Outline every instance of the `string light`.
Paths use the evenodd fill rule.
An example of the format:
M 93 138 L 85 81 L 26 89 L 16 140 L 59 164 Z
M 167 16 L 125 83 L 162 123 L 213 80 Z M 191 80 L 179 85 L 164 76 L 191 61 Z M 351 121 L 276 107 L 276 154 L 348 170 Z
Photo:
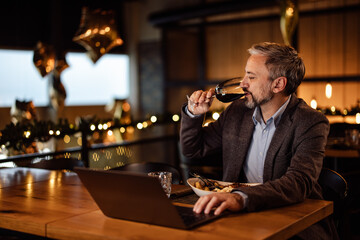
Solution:
M 63 140 L 64 140 L 65 143 L 69 143 L 71 139 L 69 135 L 65 135 Z
M 25 138 L 29 138 L 31 134 L 31 132 L 29 131 L 24 131 L 24 134 Z
M 175 122 L 179 121 L 180 119 L 179 115 L 175 114 L 172 116 L 172 120 Z
M 336 113 L 336 109 L 335 106 L 331 106 L 330 111 L 331 109 L 332 114 L 335 114 Z
M 217 120 L 220 116 L 221 115 L 217 112 L 215 112 L 212 114 L 212 118 L 215 120 Z
M 83 125 L 77 126 L 68 123 L 67 120 L 58 122 L 60 123 L 55 125 L 55 124 L 51 122 L 39 125 L 26 126 L 18 129 L 12 130 L 12 132 L 17 133 L 17 131 L 21 130 L 21 136 L 18 142 L 25 141 L 27 142 L 32 141 L 36 141 L 40 142 L 49 139 L 48 137 L 54 137 L 63 136 L 62 140 L 66 143 L 70 143 L 72 141 L 71 136 L 75 137 L 74 139 L 80 147 L 82 145 L 81 132 L 81 127 L 86 125 L 89 132 L 88 134 L 94 138 L 97 133 L 98 135 L 98 139 L 102 138 L 101 131 L 106 130 L 107 136 L 114 136 L 114 130 L 114 128 L 122 134 L 128 133 L 129 134 L 133 134 L 135 130 L 142 130 L 160 121 L 157 116 L 153 115 L 148 120 L 137 122 L 130 122 L 129 125 L 119 121 L 110 122 L 110 121 L 105 122 L 97 119 L 85 120 Z M 344 109 L 340 111 L 334 106 L 324 109 L 318 110 L 324 113 L 324 114 L 331 115 L 354 116 L 357 124 L 360 124 L 360 116 L 359 107 L 348 109 Z M 0 133 L 0 143 L 6 148 L 16 146 L 8 143 L 8 139 L 12 136 L 10 131 L 6 132 L 3 129 Z M 204 122 L 204 126 L 208 125 L 211 122 L 215 121 L 219 118 L 221 111 L 212 111 L 208 119 Z M 159 118 L 167 123 L 173 122 L 177 122 L 181 119 L 179 114 L 174 114 L 169 116 Z M 315 98 L 310 101 L 311 108 L 318 109 L 317 103 Z M 41 132 L 43 127 L 47 128 L 48 134 L 40 135 L 33 135 Z M 32 129 L 30 130 L 24 130 L 22 129 Z M 59 130 L 53 130 L 54 128 Z
M 155 116 L 151 116 L 150 120 L 153 124 L 154 123 L 157 121 L 157 117 Z
M 315 98 L 313 98 L 310 103 L 310 105 L 313 109 L 317 109 L 317 100 L 316 102 Z
M 143 127 L 143 124 L 142 123 L 138 123 L 137 126 L 137 127 L 140 131 Z

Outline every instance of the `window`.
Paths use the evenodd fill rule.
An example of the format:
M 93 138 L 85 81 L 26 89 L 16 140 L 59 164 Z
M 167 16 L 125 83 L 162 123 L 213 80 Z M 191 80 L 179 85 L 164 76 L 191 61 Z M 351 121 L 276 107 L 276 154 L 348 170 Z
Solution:
M 75 105 L 103 105 L 108 103 L 115 98 L 128 98 L 129 94 L 129 59 L 127 55 L 119 54 L 107 54 L 101 57 L 95 64 L 87 57 L 85 53 L 67 53 L 66 60 L 70 67 L 64 70 L 61 74 L 61 80 L 66 90 L 67 96 L 65 104 L 68 106 Z M 28 101 L 32 100 L 35 106 L 47 106 L 49 101 L 48 92 L 48 76 L 42 78 L 33 63 L 33 51 L 13 50 L 0 50 L 0 81 L 1 85 L 0 92 L 0 107 L 10 107 L 17 99 L 21 101 Z

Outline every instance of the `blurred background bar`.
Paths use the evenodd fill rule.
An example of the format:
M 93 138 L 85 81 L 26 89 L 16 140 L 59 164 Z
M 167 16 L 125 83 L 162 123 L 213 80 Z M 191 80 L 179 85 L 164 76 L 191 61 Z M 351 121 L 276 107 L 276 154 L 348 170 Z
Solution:
M 0 19 L 2 24 L 0 40 L 0 167 L 26 166 L 30 167 L 51 168 L 42 161 L 58 162 L 50 167 L 70 170 L 75 166 L 83 165 L 91 168 L 106 169 L 118 168 L 131 163 L 158 162 L 174 165 L 185 180 L 188 176 L 188 171 L 193 170 L 211 178 L 219 179 L 222 175 L 221 153 L 204 159 L 198 159 L 198 164 L 182 156 L 178 141 L 178 136 L 181 106 L 187 101 L 186 96 L 198 89 L 208 89 L 225 79 L 242 76 L 248 56 L 247 49 L 254 43 L 269 41 L 292 45 L 300 54 L 306 65 L 306 77 L 296 93 L 314 108 L 326 115 L 331 124 L 324 165 L 341 173 L 349 183 L 349 202 L 351 223 L 359 219 L 360 183 L 359 131 L 360 121 L 360 0 L 258 0 L 246 1 L 224 0 L 142 0 L 74 1 L 65 0 L 33 1 L 14 0 L 3 2 L 0 11 Z M 228 105 L 215 100 L 203 124 L 214 121 Z M 354 227 L 351 233 L 360 237 L 360 230 Z

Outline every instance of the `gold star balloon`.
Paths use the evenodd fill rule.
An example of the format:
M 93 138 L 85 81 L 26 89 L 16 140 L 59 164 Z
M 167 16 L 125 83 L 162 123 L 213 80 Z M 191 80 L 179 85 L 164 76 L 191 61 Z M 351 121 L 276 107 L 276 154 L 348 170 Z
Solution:
M 10 112 L 11 116 L 11 120 L 14 124 L 21 123 L 27 123 L 35 119 L 36 119 L 36 110 L 32 100 L 28 101 L 24 100 L 25 101 L 21 101 L 17 99 L 16 98 L 15 104 L 11 107 Z
M 60 111 L 62 110 L 65 104 L 65 100 L 67 95 L 66 92 L 65 88 L 61 81 L 60 75 L 57 71 L 53 71 L 49 76 L 49 89 L 50 105 L 54 110 Z
M 299 11 L 297 5 L 297 0 L 282 0 L 281 3 L 281 12 L 280 27 L 281 31 L 284 41 L 284 43 L 288 45 L 292 45 L 293 41 L 293 36 L 298 23 L 299 17 Z
M 82 16 L 79 28 L 73 39 L 73 41 L 83 46 L 87 51 L 87 53 L 94 64 L 102 56 L 109 51 L 116 46 L 119 46 L 123 44 L 123 40 L 119 36 L 118 34 L 114 17 L 114 12 L 110 10 L 108 11 L 104 11 L 100 9 L 90 10 L 85 6 L 82 10 Z
M 62 54 L 58 57 L 57 56 L 55 62 L 54 71 L 55 71 L 60 75 L 62 71 L 68 68 L 69 66 L 66 60 L 65 55 L 64 53 Z
M 41 75 L 43 77 L 44 77 L 52 71 L 54 70 L 55 62 L 55 53 L 54 49 L 50 46 L 41 42 L 38 42 L 35 49 L 33 59 L 35 66 Z

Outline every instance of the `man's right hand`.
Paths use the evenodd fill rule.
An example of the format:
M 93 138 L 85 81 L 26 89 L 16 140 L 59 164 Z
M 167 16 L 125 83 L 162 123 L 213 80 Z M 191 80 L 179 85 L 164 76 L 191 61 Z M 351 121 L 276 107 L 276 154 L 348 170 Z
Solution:
M 192 114 L 196 115 L 200 115 L 206 113 L 209 109 L 211 105 L 213 100 L 213 96 L 215 95 L 214 89 L 210 89 L 209 91 L 205 91 L 199 90 L 194 92 L 188 99 L 188 109 Z
M 216 208 L 215 213 L 213 214 L 218 215 L 222 212 L 227 209 L 231 211 L 236 212 L 242 210 L 244 207 L 243 200 L 242 196 L 236 193 L 211 193 L 213 194 L 206 195 L 199 198 L 195 204 L 193 208 L 193 212 L 199 213 L 204 212 L 205 214 L 209 214 L 212 209 Z

